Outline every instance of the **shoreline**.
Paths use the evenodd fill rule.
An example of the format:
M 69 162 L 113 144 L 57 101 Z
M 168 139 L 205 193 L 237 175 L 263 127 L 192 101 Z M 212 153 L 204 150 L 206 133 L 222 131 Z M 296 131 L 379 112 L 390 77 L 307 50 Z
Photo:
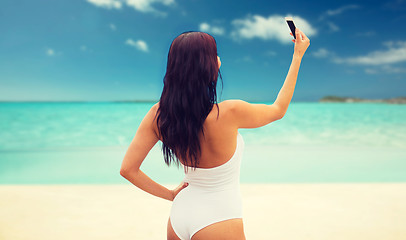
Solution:
M 401 240 L 406 234 L 404 226 L 406 219 L 406 183 L 295 183 L 241 184 L 243 203 L 244 228 L 247 239 L 343 239 L 350 240 L 361 239 L 376 240 L 380 239 Z M 74 239 L 78 237 L 85 239 L 166 239 L 166 226 L 172 202 L 149 195 L 131 184 L 126 184 L 78 185 L 0 185 L 0 238 L 9 239 Z M 177 185 L 164 184 L 169 189 Z

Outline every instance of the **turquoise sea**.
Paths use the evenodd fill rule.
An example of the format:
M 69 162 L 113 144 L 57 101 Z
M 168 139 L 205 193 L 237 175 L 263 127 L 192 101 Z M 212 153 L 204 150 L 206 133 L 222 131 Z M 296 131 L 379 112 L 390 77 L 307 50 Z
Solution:
M 354 104 L 338 103 L 292 103 L 283 119 L 257 129 L 240 129 L 245 145 L 241 173 L 241 183 L 253 183 L 364 182 L 406 182 L 406 105 L 359 103 Z M 95 184 L 128 183 L 119 173 L 122 160 L 140 122 L 153 103 L 134 103 L 95 102 L 91 103 L 0 103 L 0 184 Z M 183 179 L 182 170 L 173 165 L 169 168 L 164 164 L 158 143 L 143 162 L 141 169 L 150 177 L 160 183 L 177 183 Z

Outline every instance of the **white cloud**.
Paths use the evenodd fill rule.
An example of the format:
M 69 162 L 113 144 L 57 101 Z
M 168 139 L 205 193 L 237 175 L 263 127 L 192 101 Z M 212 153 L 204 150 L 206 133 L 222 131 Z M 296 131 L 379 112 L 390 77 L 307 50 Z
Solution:
M 111 23 L 110 22 L 109 26 L 112 31 L 115 31 L 117 29 L 115 25 Z
M 290 30 L 283 16 L 279 15 L 272 15 L 267 18 L 259 15 L 254 15 L 252 16 L 248 16 L 243 19 L 236 19 L 232 21 L 234 29 L 231 35 L 235 40 L 242 39 L 247 39 L 260 38 L 266 40 L 276 39 L 280 42 L 285 44 L 290 43 L 293 37 L 289 34 Z M 313 36 L 317 34 L 317 31 L 308 21 L 298 16 L 287 15 L 293 17 L 296 27 L 303 31 L 308 37 Z
M 46 54 L 49 56 L 54 56 L 55 55 L 55 51 L 53 49 L 49 48 L 46 50 Z
M 387 41 L 382 44 L 388 48 L 387 50 L 382 50 L 374 51 L 362 56 L 348 57 L 344 58 L 342 57 L 338 57 L 335 53 L 328 50 L 324 48 L 321 48 L 316 51 L 312 52 L 312 56 L 319 58 L 325 58 L 330 57 L 333 62 L 340 64 L 344 63 L 354 65 L 369 65 L 373 66 L 380 65 L 386 65 L 385 69 L 392 72 L 395 72 L 394 68 L 390 69 L 390 71 L 388 65 L 406 61 L 406 41 L 396 41 L 398 42 L 391 41 Z
M 334 54 L 332 53 L 326 49 L 324 48 L 320 48 L 316 51 L 312 52 L 312 55 L 317 58 L 326 58 Z
M 126 44 L 130 46 L 132 46 L 141 51 L 148 52 L 149 50 L 148 51 L 148 46 L 146 42 L 142 40 L 139 40 L 135 41 L 131 39 L 127 39 L 125 43 Z
M 365 69 L 365 73 L 370 74 L 375 74 L 386 73 L 393 74 L 402 73 L 406 73 L 406 68 L 397 67 L 393 67 L 389 65 L 383 65 L 385 66 L 372 68 L 367 68 Z
M 224 28 L 220 27 L 212 26 L 211 27 L 208 23 L 204 22 L 199 25 L 199 30 L 204 32 L 211 33 L 217 35 L 223 35 L 225 31 L 224 32 Z
M 57 56 L 61 56 L 62 54 L 62 52 L 60 51 L 56 51 L 55 49 L 47 47 L 45 50 L 45 54 L 48 56 L 52 57 Z
M 406 68 L 397 67 L 393 67 L 388 65 L 384 65 L 382 68 L 382 70 L 388 73 L 406 73 Z
M 330 16 L 338 15 L 342 13 L 347 10 L 356 9 L 360 7 L 358 5 L 350 4 L 352 5 L 347 5 L 334 10 L 329 10 L 325 13 Z
M 371 74 L 377 74 L 378 73 L 377 69 L 375 69 L 367 68 L 366 70 L 365 68 L 365 73 L 373 75 Z
M 344 64 L 366 66 L 368 67 L 363 70 L 368 74 L 401 74 L 406 73 L 406 68 L 400 67 L 395 67 L 391 65 L 406 61 L 406 41 L 396 41 L 398 42 L 391 41 L 387 41 L 382 44 L 389 49 L 382 51 L 374 51 L 367 54 L 363 56 L 349 57 L 345 58 L 339 57 L 334 53 L 324 48 L 321 48 L 316 51 L 312 52 L 312 55 L 317 58 L 327 58 L 331 61 L 337 64 Z
M 392 48 L 396 46 L 401 46 L 406 44 L 406 42 L 398 41 L 397 42 L 393 41 L 387 41 L 382 43 L 384 44 L 383 45 L 389 48 Z
M 154 4 L 161 4 L 167 6 L 171 5 L 175 3 L 175 0 L 86 0 L 90 3 L 96 6 L 108 9 L 121 9 L 124 3 L 129 7 L 131 7 L 138 11 L 146 13 L 153 13 L 157 15 L 163 16 L 167 16 L 165 12 L 160 11 L 153 7 Z
M 274 51 L 268 51 L 264 53 L 266 54 L 264 55 L 269 56 L 275 56 L 278 54 Z
M 348 10 L 355 9 L 361 8 L 360 7 L 360 6 L 353 4 L 349 5 L 346 5 L 341 7 L 337 9 L 332 10 L 328 10 L 320 16 L 320 20 L 322 20 L 326 18 L 327 17 L 339 15 Z
M 346 5 L 336 9 L 332 10 L 328 10 L 320 15 L 319 20 L 320 21 L 322 21 L 327 18 L 330 17 L 342 14 L 343 13 L 346 11 L 360 8 L 360 6 L 353 4 L 349 5 Z M 328 21 L 329 22 L 326 22 L 329 28 L 330 32 L 336 32 L 340 30 L 339 26 L 333 23 Z
M 100 7 L 108 9 L 112 9 L 112 8 L 116 9 L 120 9 L 122 6 L 122 5 L 121 1 L 115 0 L 87 0 L 88 2 L 97 6 Z
M 80 49 L 80 51 L 89 53 L 93 53 L 93 49 L 92 49 L 85 45 L 81 45 L 79 49 Z
M 253 62 L 253 58 L 252 60 L 251 56 L 246 56 L 244 57 L 235 59 L 235 62 L 244 62 L 248 63 L 249 62 Z
M 168 6 L 173 4 L 176 2 L 173 0 L 126 0 L 126 4 L 131 7 L 132 7 L 137 10 L 145 13 L 149 12 L 157 14 L 157 15 L 166 16 L 166 13 L 162 12 L 158 10 L 151 5 L 156 4 L 162 4 L 166 6 Z
M 373 65 L 392 64 L 400 62 L 406 61 L 406 41 L 400 41 L 396 42 L 390 41 L 383 44 L 388 48 L 387 50 L 375 51 L 363 56 L 344 58 L 336 58 L 335 61 L 337 63 L 345 63 L 357 65 Z
M 340 28 L 335 24 L 331 22 L 327 22 L 327 23 L 329 27 L 331 32 L 336 32 L 340 30 Z

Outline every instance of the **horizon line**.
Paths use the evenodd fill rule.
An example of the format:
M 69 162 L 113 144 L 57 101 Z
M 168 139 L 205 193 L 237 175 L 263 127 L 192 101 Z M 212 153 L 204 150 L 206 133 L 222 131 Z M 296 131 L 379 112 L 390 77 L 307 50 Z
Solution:
M 142 99 L 138 100 L 0 100 L 0 103 L 155 103 L 159 101 L 159 99 Z M 349 96 L 345 97 L 333 95 L 327 95 L 322 97 L 317 100 L 291 100 L 291 102 L 319 102 L 325 99 L 334 98 L 348 99 L 371 100 L 375 101 L 378 100 L 384 100 L 401 99 L 405 99 L 406 96 L 402 96 L 387 98 L 379 98 L 375 99 L 371 98 L 362 98 Z M 273 102 L 270 100 L 265 101 L 253 100 L 245 100 L 245 101 L 257 103 L 268 102 Z M 230 99 L 225 99 L 224 101 Z
M 101 100 L 91 100 L 87 101 L 83 100 L 36 100 L 0 100 L 0 103 L 155 103 L 159 101 L 160 100 L 105 100 L 107 101 Z M 317 102 L 320 100 L 307 100 L 309 101 L 304 100 L 294 101 L 293 100 L 290 102 Z M 251 100 L 247 100 L 245 101 L 254 102 L 273 102 L 271 101 L 263 101 Z

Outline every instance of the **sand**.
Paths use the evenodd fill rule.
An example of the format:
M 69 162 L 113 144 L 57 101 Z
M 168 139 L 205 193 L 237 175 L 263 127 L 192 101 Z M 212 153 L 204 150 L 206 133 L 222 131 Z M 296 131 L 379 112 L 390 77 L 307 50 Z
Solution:
M 406 240 L 406 183 L 376 183 L 337 184 L 327 183 L 325 184 L 241 184 L 244 210 L 244 227 L 247 239 L 252 240 L 270 239 L 285 240 L 327 240 L 376 240 Z M 112 185 L 0 185 L 0 239 L 11 240 L 28 239 L 32 240 L 97 239 L 139 239 L 143 240 L 166 239 L 166 228 L 171 202 L 147 194 L 130 184 Z M 175 185 L 165 185 L 170 188 Z

